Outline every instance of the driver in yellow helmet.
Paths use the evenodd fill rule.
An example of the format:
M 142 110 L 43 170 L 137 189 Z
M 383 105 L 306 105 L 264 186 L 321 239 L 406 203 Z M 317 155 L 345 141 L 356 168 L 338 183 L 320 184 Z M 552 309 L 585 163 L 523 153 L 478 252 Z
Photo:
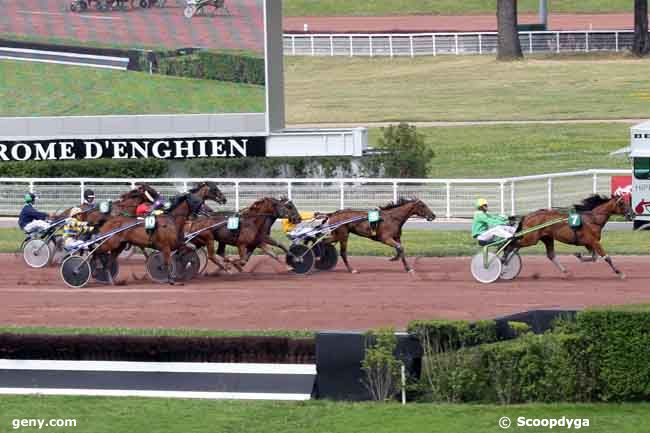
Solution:
M 512 237 L 516 231 L 516 227 L 508 225 L 508 218 L 500 215 L 493 215 L 488 213 L 488 204 L 487 200 L 483 198 L 479 198 L 476 202 L 475 206 L 477 210 L 474 214 L 472 228 L 472 237 L 481 242 L 490 242 L 496 237 L 504 239 Z
M 79 219 L 79 217 L 83 212 L 82 208 L 77 208 L 70 209 L 69 216 L 66 220 L 63 233 L 64 245 L 67 250 L 73 250 L 85 242 L 80 238 L 85 234 L 89 233 L 94 229 L 88 223 Z

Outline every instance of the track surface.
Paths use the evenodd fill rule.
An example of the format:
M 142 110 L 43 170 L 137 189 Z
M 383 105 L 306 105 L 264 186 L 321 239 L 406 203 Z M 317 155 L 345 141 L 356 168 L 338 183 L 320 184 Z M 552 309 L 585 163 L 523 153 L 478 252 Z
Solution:
M 20 1 L 3 2 L 0 18 L 0 33 L 8 33 L 26 36 L 37 36 L 88 41 L 96 41 L 127 46 L 162 46 L 170 48 L 203 47 L 218 49 L 240 49 L 263 53 L 264 47 L 262 0 L 233 0 L 226 2 L 232 15 L 228 16 L 213 14 L 213 9 L 209 7 L 208 14 L 187 19 L 183 15 L 184 0 L 169 0 L 165 8 L 154 7 L 147 9 L 136 8 L 125 11 L 113 11 L 103 12 L 95 10 L 94 6 L 85 13 L 75 13 L 65 10 L 71 2 L 60 0 L 24 0 Z
M 361 274 L 350 275 L 339 266 L 335 271 L 301 276 L 286 273 L 281 266 L 267 257 L 254 257 L 248 269 L 249 273 L 202 278 L 184 286 L 157 285 L 148 281 L 134 281 L 132 273 L 143 275 L 143 262 L 135 258 L 121 270 L 120 278 L 127 279 L 126 285 L 113 287 L 93 284 L 77 290 L 67 288 L 58 275 L 58 268 L 29 270 L 18 255 L 1 255 L 2 278 L 0 282 L 0 324 L 90 327 L 138 327 L 231 329 L 235 330 L 264 329 L 362 330 L 382 326 L 392 326 L 403 330 L 410 320 L 439 318 L 464 319 L 488 318 L 538 308 L 581 308 L 598 305 L 641 303 L 650 303 L 650 291 L 646 288 L 650 273 L 647 257 L 614 257 L 615 261 L 629 277 L 622 281 L 615 277 L 604 263 L 580 264 L 571 256 L 560 259 L 575 274 L 563 279 L 544 257 L 525 257 L 522 275 L 515 282 L 484 285 L 475 282 L 469 273 L 469 258 L 429 258 L 413 259 L 417 272 L 411 276 L 405 274 L 399 264 L 387 262 L 386 258 L 350 258 Z

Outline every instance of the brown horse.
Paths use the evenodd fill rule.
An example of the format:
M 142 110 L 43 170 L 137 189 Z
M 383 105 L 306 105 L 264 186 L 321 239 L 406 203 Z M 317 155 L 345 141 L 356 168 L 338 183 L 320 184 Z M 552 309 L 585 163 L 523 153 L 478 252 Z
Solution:
M 209 259 L 219 267 L 224 268 L 217 260 L 214 248 L 214 240 L 220 241 L 218 253 L 226 263 L 232 263 L 240 272 L 248 261 L 256 248 L 260 247 L 278 262 L 282 263 L 275 254 L 269 251 L 269 247 L 276 247 L 282 249 L 286 254 L 290 254 L 287 248 L 270 237 L 270 229 L 278 218 L 287 218 L 294 223 L 300 223 L 299 213 L 292 201 L 285 198 L 278 199 L 272 198 L 259 199 L 249 207 L 240 212 L 240 226 L 237 231 L 229 230 L 225 223 L 228 217 L 234 215 L 227 213 L 219 214 L 206 218 L 200 218 L 192 225 L 191 230 L 195 231 L 221 222 L 223 224 L 210 230 L 203 232 L 194 242 L 197 247 L 207 246 Z M 239 261 L 229 261 L 225 256 L 225 245 L 232 245 L 238 247 Z
M 140 184 L 133 190 L 123 193 L 118 200 L 111 203 L 111 209 L 110 214 L 105 214 L 100 211 L 97 206 L 85 215 L 84 220 L 93 226 L 97 228 L 104 224 L 108 220 L 110 216 L 119 216 L 136 217 L 136 207 L 143 203 L 152 203 L 161 195 L 153 188 L 146 184 Z
M 203 182 L 189 192 L 176 197 L 168 214 L 156 216 L 156 227 L 153 231 L 149 231 L 142 225 L 115 235 L 98 248 L 96 253 L 100 255 L 107 254 L 109 261 L 103 264 L 110 267 L 110 260 L 115 260 L 125 246 L 129 244 L 142 248 L 153 248 L 161 252 L 169 274 L 169 282 L 173 283 L 172 269 L 170 265 L 172 252 L 184 246 L 184 228 L 185 222 L 190 215 L 199 212 L 205 200 L 213 200 L 221 204 L 226 204 L 226 198 L 216 185 L 212 182 Z M 137 218 L 120 216 L 110 218 L 100 229 L 100 233 L 107 233 L 111 231 L 137 222 Z
M 411 216 L 418 216 L 430 221 L 435 220 L 435 215 L 424 202 L 416 198 L 410 199 L 401 198 L 396 202 L 380 208 L 380 222 L 371 226 L 367 217 L 369 212 L 345 209 L 328 214 L 325 224 L 335 224 L 359 217 L 358 221 L 345 224 L 333 231 L 330 237 L 324 241 L 328 243 L 340 242 L 340 254 L 349 272 L 354 273 L 359 272 L 349 265 L 347 254 L 347 245 L 350 232 L 351 233 L 383 243 L 395 249 L 396 255 L 390 261 L 396 261 L 401 258 L 405 271 L 414 272 L 407 263 L 404 249 L 401 243 L 401 233 L 403 225 Z
M 567 221 L 561 222 L 525 235 L 511 244 L 506 252 L 506 256 L 513 250 L 535 245 L 540 241 L 544 243 L 548 259 L 564 274 L 568 274 L 567 270 L 558 260 L 554 248 L 554 240 L 570 245 L 584 246 L 590 254 L 590 257 L 583 257 L 581 253 L 574 254 L 582 262 L 595 262 L 599 257 L 606 261 L 614 272 L 621 278 L 625 278 L 624 274 L 616 268 L 600 243 L 602 229 L 608 221 L 611 215 L 631 216 L 631 208 L 626 196 L 613 196 L 609 198 L 596 195 L 592 195 L 584 200 L 579 204 L 574 206 L 576 211 L 581 216 L 582 226 L 574 230 Z M 518 232 L 555 220 L 568 218 L 570 213 L 557 210 L 539 210 L 523 217 L 519 224 Z

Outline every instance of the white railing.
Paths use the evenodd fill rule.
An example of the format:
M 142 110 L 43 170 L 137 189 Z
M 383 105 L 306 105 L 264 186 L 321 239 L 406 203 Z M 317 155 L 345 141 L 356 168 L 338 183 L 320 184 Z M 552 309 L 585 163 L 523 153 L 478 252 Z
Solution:
M 131 189 L 138 183 L 149 183 L 161 193 L 167 197 L 186 191 L 197 181 L 211 180 L 217 183 L 228 199 L 227 209 L 239 209 L 264 196 L 289 196 L 299 209 L 325 212 L 347 207 L 365 209 L 385 204 L 402 196 L 416 196 L 425 201 L 439 218 L 460 218 L 472 216 L 475 199 L 482 196 L 489 201 L 492 208 L 504 214 L 518 215 L 542 208 L 571 205 L 592 193 L 609 194 L 611 175 L 629 175 L 632 170 L 588 170 L 584 171 L 498 179 L 222 179 L 152 179 L 0 178 L 0 215 L 17 215 L 22 207 L 24 194 L 28 191 L 35 192 L 39 198 L 36 206 L 40 209 L 51 212 L 80 204 L 85 189 L 91 188 L 95 192 L 98 201 L 117 199 L 120 194 Z
M 407 56 L 411 57 L 420 56 L 486 54 L 494 54 L 497 50 L 497 32 L 481 32 L 479 33 L 421 33 L 407 34 L 403 33 L 387 34 L 284 34 L 284 54 L 290 56 Z M 521 49 L 527 54 L 542 53 L 620 51 L 631 49 L 634 35 L 631 30 L 591 30 L 587 31 L 564 31 L 520 32 Z

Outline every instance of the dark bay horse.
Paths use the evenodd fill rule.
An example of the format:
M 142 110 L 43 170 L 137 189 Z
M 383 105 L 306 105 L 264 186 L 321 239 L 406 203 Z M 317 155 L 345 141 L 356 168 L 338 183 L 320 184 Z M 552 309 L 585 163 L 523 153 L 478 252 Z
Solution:
M 581 253 L 574 254 L 582 262 L 594 262 L 599 257 L 606 261 L 613 271 L 621 278 L 625 278 L 624 274 L 616 268 L 600 243 L 602 230 L 612 215 L 624 215 L 628 217 L 631 215 L 631 208 L 627 196 L 619 196 L 605 197 L 597 195 L 592 195 L 573 207 L 581 215 L 582 226 L 575 230 L 565 221 L 528 234 L 513 242 L 506 253 L 526 247 L 536 245 L 540 240 L 545 244 L 547 258 L 564 274 L 568 274 L 567 270 L 558 260 L 554 248 L 554 241 L 558 241 L 569 245 L 584 246 L 590 254 L 590 257 L 583 257 Z M 554 220 L 568 218 L 570 213 L 557 210 L 538 210 L 523 217 L 519 224 L 517 232 Z
M 109 215 L 103 213 L 96 207 L 85 216 L 85 221 L 97 228 L 106 222 L 110 216 L 119 216 L 136 217 L 136 207 L 143 203 L 153 203 L 160 195 L 154 188 L 146 184 L 140 184 L 133 190 L 123 193 L 118 200 L 111 203 L 111 210 Z
M 270 246 L 280 248 L 286 254 L 290 254 L 287 248 L 270 237 L 271 228 L 278 218 L 287 218 L 295 224 L 301 222 L 299 213 L 292 201 L 285 198 L 278 199 L 272 198 L 263 198 L 255 202 L 250 206 L 239 213 L 240 226 L 238 231 L 229 230 L 225 224 L 202 233 L 196 239 L 195 243 L 198 247 L 207 246 L 209 259 L 219 267 L 223 269 L 222 265 L 217 261 L 214 246 L 214 241 L 219 241 L 218 255 L 222 257 L 223 261 L 231 264 L 241 271 L 248 261 L 256 248 L 261 248 L 278 262 L 282 263 L 275 254 L 269 251 Z M 222 213 L 210 217 L 197 219 L 192 225 L 191 230 L 195 231 L 220 222 L 225 222 L 232 213 Z M 232 245 L 238 247 L 239 261 L 228 261 L 225 256 L 225 245 Z
M 333 231 L 330 237 L 323 242 L 331 243 L 340 242 L 340 254 L 349 272 L 354 273 L 359 272 L 349 265 L 347 254 L 347 245 L 350 232 L 351 233 L 380 242 L 395 249 L 397 255 L 390 260 L 396 261 L 401 258 L 405 271 L 414 272 L 407 263 L 404 249 L 401 243 L 401 233 L 403 225 L 411 216 L 418 216 L 430 221 L 435 220 L 435 215 L 424 202 L 416 198 L 409 199 L 401 198 L 396 202 L 380 207 L 380 222 L 373 228 L 367 218 L 369 212 L 346 209 L 327 214 L 325 224 L 334 224 L 358 217 L 362 220 L 345 224 Z
M 130 230 L 125 231 L 114 236 L 104 243 L 96 252 L 101 255 L 106 253 L 110 260 L 115 260 L 127 243 L 142 248 L 153 248 L 160 251 L 162 255 L 169 274 L 169 282 L 173 283 L 174 278 L 170 264 L 172 252 L 184 247 L 184 228 L 186 220 L 190 215 L 198 213 L 206 200 L 213 200 L 220 204 L 226 204 L 226 198 L 214 182 L 204 182 L 199 184 L 188 193 L 178 196 L 173 200 L 172 207 L 167 214 L 156 216 L 156 228 L 151 232 L 147 231 L 143 224 Z M 101 228 L 99 233 L 106 233 L 112 230 L 137 222 L 137 218 L 122 216 L 110 217 Z M 105 262 L 105 267 L 111 264 Z

